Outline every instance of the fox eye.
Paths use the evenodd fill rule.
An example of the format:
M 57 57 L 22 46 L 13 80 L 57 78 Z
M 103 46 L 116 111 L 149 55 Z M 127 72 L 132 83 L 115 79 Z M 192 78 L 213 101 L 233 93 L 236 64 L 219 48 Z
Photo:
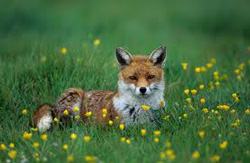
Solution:
M 150 75 L 149 74 L 148 79 L 152 79 L 156 77 L 154 75 Z
M 132 80 L 136 80 L 137 78 L 134 76 L 133 76 L 128 77 Z

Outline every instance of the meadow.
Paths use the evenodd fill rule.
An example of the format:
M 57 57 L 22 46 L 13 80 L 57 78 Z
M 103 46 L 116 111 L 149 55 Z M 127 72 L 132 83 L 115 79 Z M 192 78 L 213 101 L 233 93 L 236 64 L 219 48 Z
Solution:
M 200 1 L 196 0 L 177 2 L 159 0 L 155 1 L 96 1 L 33 1 L 3 1 L 0 10 L 0 158 L 0 162 L 129 162 L 250 162 L 250 38 L 250 29 L 249 2 L 244 0 L 237 2 L 232 0 L 210 1 Z M 108 124 L 104 127 L 81 123 L 59 129 L 57 121 L 53 130 L 43 134 L 30 127 L 30 119 L 33 111 L 41 104 L 45 102 L 53 104 L 64 90 L 70 87 L 80 87 L 86 90 L 117 90 L 117 75 L 119 71 L 115 61 L 115 47 L 120 46 L 128 50 L 133 54 L 142 54 L 149 55 L 151 51 L 161 45 L 167 45 L 167 61 L 164 69 L 166 84 L 165 101 L 166 107 L 159 112 L 159 121 L 157 126 L 146 125 L 138 126 L 125 126 L 124 130 L 121 126 Z

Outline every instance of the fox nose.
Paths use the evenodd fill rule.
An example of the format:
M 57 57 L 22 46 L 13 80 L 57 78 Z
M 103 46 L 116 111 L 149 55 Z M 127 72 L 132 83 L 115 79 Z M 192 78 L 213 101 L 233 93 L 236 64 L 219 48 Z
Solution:
M 145 93 L 147 89 L 145 88 L 147 87 L 140 87 L 140 91 L 143 95 Z

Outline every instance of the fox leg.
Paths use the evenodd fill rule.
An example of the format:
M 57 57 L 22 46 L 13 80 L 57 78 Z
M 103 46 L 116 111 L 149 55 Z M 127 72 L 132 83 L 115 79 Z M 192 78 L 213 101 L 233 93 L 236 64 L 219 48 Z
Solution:
M 33 114 L 33 118 L 32 119 L 33 125 L 37 127 L 39 131 L 40 132 L 44 132 L 51 128 L 52 127 L 52 123 L 54 118 L 58 118 L 63 124 L 67 124 L 71 123 L 71 121 L 70 117 L 73 116 L 80 115 L 83 106 L 84 94 L 83 90 L 79 88 L 69 88 L 64 92 L 58 100 L 56 104 L 53 106 L 46 104 L 41 105 Z M 67 110 L 67 113 L 64 112 Z

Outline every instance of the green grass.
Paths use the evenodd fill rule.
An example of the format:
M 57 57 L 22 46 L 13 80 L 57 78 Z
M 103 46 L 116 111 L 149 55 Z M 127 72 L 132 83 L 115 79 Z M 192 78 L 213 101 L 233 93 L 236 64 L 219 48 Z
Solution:
M 103 2 L 95 1 L 76 2 L 46 1 L 41 2 L 27 1 L 14 2 L 8 1 L 1 5 L 0 16 L 0 107 L 0 144 L 14 143 L 18 154 L 13 162 L 19 162 L 26 157 L 29 162 L 42 161 L 66 162 L 67 155 L 73 155 L 75 162 L 85 161 L 83 156 L 90 155 L 97 157 L 99 161 L 106 162 L 209 162 L 212 155 L 220 155 L 220 162 L 250 162 L 249 134 L 250 124 L 250 115 L 245 114 L 245 110 L 250 108 L 250 65 L 248 64 L 250 57 L 246 49 L 249 44 L 250 27 L 248 10 L 249 2 L 217 1 L 202 2 L 197 0 L 182 3 L 165 1 L 149 2 L 141 1 L 133 2 L 132 0 L 127 2 L 107 1 Z M 116 90 L 118 68 L 115 65 L 114 51 L 116 46 L 121 46 L 136 54 L 140 53 L 147 54 L 160 45 L 166 45 L 168 53 L 165 71 L 167 83 L 165 97 L 167 105 L 166 112 L 160 116 L 171 115 L 168 120 L 160 119 L 161 125 L 157 127 L 148 125 L 129 127 L 122 131 L 116 126 L 103 128 L 83 123 L 48 132 L 48 140 L 44 143 L 40 138 L 40 134 L 30 130 L 29 123 L 32 112 L 43 102 L 48 102 L 53 104 L 64 90 L 69 87 L 80 87 L 86 90 Z M 166 141 L 171 141 L 171 148 L 176 156 L 176 160 L 160 159 L 160 152 L 166 152 Z M 209 62 L 211 58 L 216 58 L 217 62 L 207 72 L 198 74 L 194 73 L 195 67 L 204 66 Z M 220 76 L 227 74 L 229 78 L 220 81 L 220 86 L 210 90 L 210 81 L 214 84 L 217 80 L 213 76 L 213 71 L 218 71 Z M 246 63 L 242 71 L 244 75 L 240 81 L 234 72 L 241 63 Z M 0 162 L 5 162 L 9 159 L 8 152 L 12 149 L 8 148 L 4 151 L 0 151 Z M 21 137 L 24 131 L 33 132 L 32 140 L 25 140 Z M 184 89 L 197 89 L 198 93 L 194 96 L 183 94 Z M 227 104 L 231 108 L 227 111 L 219 110 L 215 107 L 221 104 Z M 154 130 L 161 130 L 158 143 L 154 143 Z M 196 150 L 200 151 L 200 158 L 196 160 L 192 159 L 192 153 Z M 91 140 L 88 144 L 82 140 L 83 135 L 91 135 Z M 228 148 L 220 149 L 219 144 L 223 141 L 228 141 Z M 131 144 L 129 145 L 120 141 L 121 136 L 131 140 Z M 68 49 L 67 55 L 61 55 L 60 50 L 63 46 Z M 32 147 L 33 141 L 37 141 L 41 144 L 37 150 Z M 232 95 L 235 91 L 240 98 L 239 102 L 235 102 Z M 205 137 L 202 139 L 197 135 L 200 130 L 205 130 Z M 182 62 L 188 62 L 188 68 L 185 72 L 181 66 Z M 73 142 L 70 138 L 71 133 L 76 133 L 78 137 Z M 237 128 L 231 126 L 238 119 L 242 120 Z M 97 46 L 93 45 L 93 40 L 97 38 L 102 42 Z M 140 133 L 140 129 L 148 129 L 145 138 Z M 61 150 L 64 143 L 69 145 L 68 151 Z M 199 101 L 202 97 L 206 99 L 206 103 L 201 105 Z M 190 96 L 193 101 L 189 104 L 184 100 Z M 199 90 L 199 84 L 205 84 L 205 90 Z M 206 114 L 201 111 L 205 106 L 210 112 Z M 28 115 L 22 115 L 23 108 L 28 110 Z M 40 153 L 38 158 L 33 157 L 35 152 Z M 219 114 L 214 114 L 211 110 L 218 110 Z M 182 117 L 185 113 L 189 114 L 187 118 Z M 231 109 L 235 109 L 235 113 L 231 115 Z M 41 61 L 46 56 L 46 62 Z

